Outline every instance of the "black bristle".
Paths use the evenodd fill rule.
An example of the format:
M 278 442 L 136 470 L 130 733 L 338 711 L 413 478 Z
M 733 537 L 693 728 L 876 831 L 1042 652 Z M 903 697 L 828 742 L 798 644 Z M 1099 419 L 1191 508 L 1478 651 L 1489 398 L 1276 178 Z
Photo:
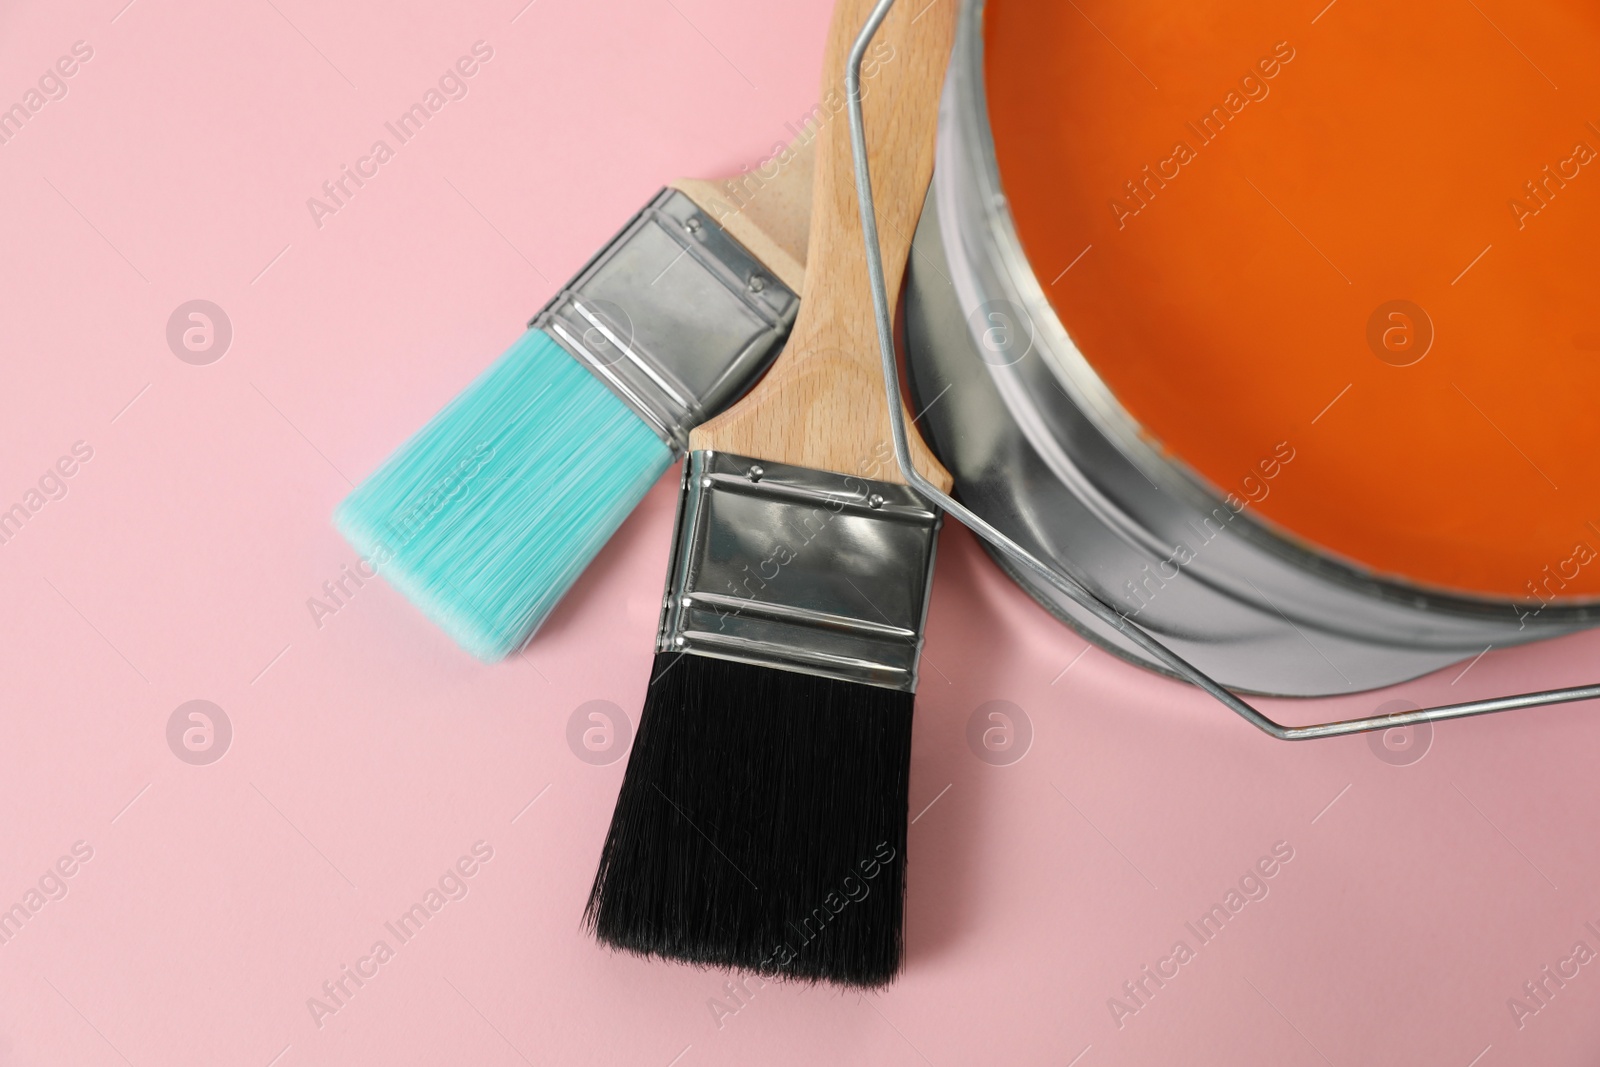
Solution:
M 657 653 L 644 709 L 585 914 L 599 941 L 642 955 L 856 987 L 876 987 L 893 980 L 902 963 L 908 787 L 913 694 L 687 653 Z

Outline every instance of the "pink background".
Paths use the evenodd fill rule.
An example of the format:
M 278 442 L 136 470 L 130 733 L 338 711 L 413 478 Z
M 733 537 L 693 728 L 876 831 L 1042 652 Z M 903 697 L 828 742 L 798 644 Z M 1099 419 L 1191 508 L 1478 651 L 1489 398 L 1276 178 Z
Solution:
M 914 746 L 907 974 L 878 995 L 771 985 L 736 1006 L 719 975 L 608 954 L 581 933 L 578 920 L 624 764 L 583 762 L 567 744 L 567 719 L 585 701 L 609 700 L 636 719 L 647 674 L 674 493 L 660 484 L 524 655 L 489 668 L 460 653 L 378 580 L 317 625 L 307 604 L 355 558 L 328 521 L 338 499 L 514 338 L 531 312 L 668 177 L 725 173 L 762 159 L 812 101 L 829 5 L 677 0 L 399 2 L 39 0 L 0 8 L 0 104 L 18 100 L 79 39 L 94 55 L 0 152 L 5 225 L 0 326 L 0 509 L 17 502 L 80 440 L 94 455 L 0 552 L 0 691 L 4 692 L 0 908 L 20 901 L 77 841 L 94 851 L 0 950 L 0 1064 L 765 1064 L 1587 1063 L 1600 1047 L 1600 964 L 1586 966 L 1519 1030 L 1506 1001 L 1600 926 L 1600 778 L 1593 772 L 1600 717 L 1583 705 L 1443 725 L 1420 763 L 1379 760 L 1365 737 L 1289 746 L 1266 738 L 1193 691 L 1089 650 L 1007 582 L 959 527 L 943 534 Z M 1593 680 L 1600 637 L 1583 634 L 1378 693 L 1276 710 L 1295 721 L 1363 714 L 1396 697 L 1422 703 Z M 304 204 L 479 39 L 495 50 L 468 87 L 319 230 Z M 1107 1001 L 1169 949 L 1276 842 L 1294 850 L 1269 887 L 1119 1028 Z M 225 357 L 196 367 L 168 350 L 167 317 L 192 298 L 217 302 L 234 327 Z M 231 747 L 210 766 L 181 762 L 165 737 L 175 707 L 213 700 L 233 724 Z M 995 767 L 968 748 L 968 718 L 993 699 L 1019 706 L 1035 734 L 1023 760 Z M 384 930 L 480 840 L 494 855 L 409 944 Z M 306 1002 L 382 938 L 395 954 L 319 1028 Z

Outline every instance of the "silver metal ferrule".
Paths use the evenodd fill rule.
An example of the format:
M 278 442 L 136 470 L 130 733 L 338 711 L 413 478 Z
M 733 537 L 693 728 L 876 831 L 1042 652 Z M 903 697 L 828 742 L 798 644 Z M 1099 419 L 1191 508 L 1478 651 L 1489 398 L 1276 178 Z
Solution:
M 941 515 L 906 485 L 708 451 L 694 451 L 686 466 L 657 646 L 658 651 L 678 651 L 914 692 Z M 893 461 L 887 452 L 863 462 L 862 470 L 876 473 Z
M 687 450 L 688 431 L 737 400 L 779 352 L 795 319 L 800 299 L 686 195 L 670 188 L 660 191 L 528 324 L 544 331 L 582 363 L 649 424 L 677 454 Z

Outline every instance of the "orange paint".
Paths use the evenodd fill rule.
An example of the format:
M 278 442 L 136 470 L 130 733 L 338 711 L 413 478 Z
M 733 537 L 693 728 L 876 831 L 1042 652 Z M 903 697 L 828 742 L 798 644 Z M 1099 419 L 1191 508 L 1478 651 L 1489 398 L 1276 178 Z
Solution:
M 1264 494 L 1246 513 L 1368 570 L 1446 589 L 1499 597 L 1600 597 L 1600 153 L 1600 10 L 1589 0 L 1513 4 L 1502 1 L 1414 0 L 1405 4 L 1339 3 L 1196 3 L 1150 8 L 1101 0 L 989 0 L 986 33 L 989 104 L 1001 174 L 1026 254 L 1076 344 L 1151 438 L 1221 492 Z M 1282 441 L 1295 455 L 1269 482 L 1260 476 Z M 1374 312 L 1402 300 L 1398 319 Z

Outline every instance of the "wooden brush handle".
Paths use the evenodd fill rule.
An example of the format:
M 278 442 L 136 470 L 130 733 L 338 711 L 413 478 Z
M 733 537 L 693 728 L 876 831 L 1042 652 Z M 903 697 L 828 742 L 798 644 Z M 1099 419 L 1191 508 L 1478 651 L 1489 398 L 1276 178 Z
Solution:
M 721 225 L 787 286 L 798 293 L 803 289 L 810 221 L 816 137 L 803 134 L 758 166 L 721 180 L 681 179 L 671 184 Z
M 838 0 L 825 51 L 820 110 L 828 117 L 816 139 L 816 167 L 801 309 L 786 348 L 759 384 L 734 407 L 690 433 L 691 449 L 713 449 L 816 469 L 903 482 L 889 449 L 892 440 L 854 179 L 844 81 L 849 49 L 875 4 L 870 0 Z M 930 5 L 898 3 L 880 28 L 863 64 L 863 107 L 884 269 L 891 307 L 898 298 L 911 239 L 932 175 L 938 100 L 953 38 L 958 0 L 936 0 Z M 907 417 L 912 455 L 918 471 L 946 491 L 951 478 L 927 449 Z

